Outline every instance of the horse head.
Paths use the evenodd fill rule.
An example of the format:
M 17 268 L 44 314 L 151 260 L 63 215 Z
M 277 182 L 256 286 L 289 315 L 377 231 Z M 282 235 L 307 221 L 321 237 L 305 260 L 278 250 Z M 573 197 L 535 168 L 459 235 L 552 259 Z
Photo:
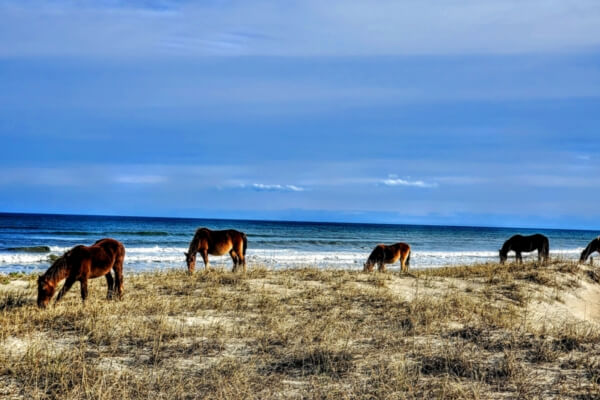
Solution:
M 195 267 L 196 259 L 196 254 L 197 253 L 189 251 L 191 252 L 184 252 L 184 253 L 186 257 L 186 262 L 188 269 L 188 270 L 190 273 L 194 271 Z
M 43 275 L 38 277 L 38 289 L 37 304 L 39 308 L 45 308 L 48 304 L 55 292 L 56 286 L 47 276 Z
M 503 251 L 503 249 L 500 249 L 499 252 L 500 264 L 504 264 L 507 259 L 507 255 L 508 253 L 507 251 Z
M 57 286 L 61 279 L 61 271 L 65 271 L 67 264 L 66 256 L 71 254 L 70 250 L 62 256 L 55 260 L 51 267 L 46 272 L 46 273 L 38 277 L 38 292 L 37 303 L 38 307 L 43 308 L 47 306 L 54 294 Z

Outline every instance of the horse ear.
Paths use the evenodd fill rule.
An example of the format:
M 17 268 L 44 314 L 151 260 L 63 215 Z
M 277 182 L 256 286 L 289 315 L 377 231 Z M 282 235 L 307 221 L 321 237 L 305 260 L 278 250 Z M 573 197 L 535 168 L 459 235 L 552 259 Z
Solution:
M 187 258 L 188 255 L 188 252 L 184 252 L 184 254 Z

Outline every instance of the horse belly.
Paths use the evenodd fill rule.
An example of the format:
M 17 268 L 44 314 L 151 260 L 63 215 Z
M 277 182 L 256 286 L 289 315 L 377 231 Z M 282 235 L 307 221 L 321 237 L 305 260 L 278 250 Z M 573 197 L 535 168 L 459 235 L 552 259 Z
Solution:
M 91 270 L 90 268 L 89 278 L 95 278 L 103 276 L 110 272 L 112 268 L 112 266 L 107 264 L 94 264 L 96 265 L 92 265 Z
M 232 248 L 233 247 L 229 244 L 227 245 L 222 245 L 216 246 L 213 248 L 209 250 L 209 254 L 212 255 L 219 256 L 227 254 Z
M 397 262 L 400 258 L 401 253 L 399 252 L 397 253 L 392 255 L 388 258 L 386 259 L 385 263 L 393 264 Z

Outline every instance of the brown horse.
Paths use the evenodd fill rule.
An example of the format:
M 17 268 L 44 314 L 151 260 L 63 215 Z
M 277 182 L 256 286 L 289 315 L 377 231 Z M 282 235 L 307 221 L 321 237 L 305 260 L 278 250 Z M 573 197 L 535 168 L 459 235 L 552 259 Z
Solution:
M 219 256 L 229 253 L 233 262 L 233 271 L 236 272 L 239 266 L 242 266 L 245 274 L 246 270 L 245 254 L 247 247 L 247 238 L 244 233 L 234 230 L 210 230 L 206 228 L 198 228 L 190 244 L 188 252 L 185 252 L 189 274 L 193 272 L 195 268 L 196 258 L 197 253 L 201 254 L 205 265 L 205 269 L 210 269 L 209 265 L 208 254 Z
M 364 265 L 364 272 L 371 272 L 376 263 L 378 266 L 378 271 L 383 272 L 385 271 L 385 264 L 392 264 L 400 260 L 401 264 L 401 270 L 404 272 L 408 272 L 408 268 L 410 264 L 410 258 L 411 250 L 409 245 L 405 243 L 395 243 L 397 244 L 390 245 L 378 244 L 373 250 L 369 256 L 367 261 Z
M 600 253 L 600 237 L 596 237 L 598 238 L 593 239 L 582 252 L 580 258 L 580 263 L 585 263 L 588 257 L 593 253 L 597 251 Z
M 87 286 L 88 279 L 105 276 L 108 284 L 108 299 L 113 298 L 115 289 L 118 298 L 122 298 L 123 286 L 123 264 L 125 253 L 124 246 L 117 240 L 107 238 L 96 241 L 91 247 L 80 245 L 74 247 L 59 258 L 52 265 L 43 275 L 38 278 L 38 294 L 37 303 L 40 308 L 45 308 L 54 294 L 57 286 L 60 281 L 67 278 L 56 299 L 56 303 L 61 299 L 76 281 L 80 282 L 82 300 L 85 301 L 88 293 Z M 114 269 L 115 275 L 114 281 L 110 269 Z

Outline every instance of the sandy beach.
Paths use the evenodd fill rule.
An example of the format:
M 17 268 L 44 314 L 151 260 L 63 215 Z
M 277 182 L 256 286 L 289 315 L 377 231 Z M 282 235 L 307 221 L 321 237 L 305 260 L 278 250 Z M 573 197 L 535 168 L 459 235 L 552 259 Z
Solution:
M 106 287 L 104 279 L 91 280 L 89 300 L 82 306 L 77 284 L 59 304 L 40 311 L 35 305 L 36 275 L 1 276 L 0 293 L 0 398 L 114 399 L 171 398 L 265 399 L 304 398 L 596 398 L 600 395 L 598 364 L 600 360 L 600 275 L 590 266 L 557 260 L 548 266 L 487 264 L 415 271 L 404 274 L 394 272 L 366 274 L 355 270 L 323 270 L 312 268 L 277 270 L 253 266 L 245 276 L 224 270 L 198 271 L 190 277 L 182 269 L 126 275 L 123 301 L 105 301 Z

